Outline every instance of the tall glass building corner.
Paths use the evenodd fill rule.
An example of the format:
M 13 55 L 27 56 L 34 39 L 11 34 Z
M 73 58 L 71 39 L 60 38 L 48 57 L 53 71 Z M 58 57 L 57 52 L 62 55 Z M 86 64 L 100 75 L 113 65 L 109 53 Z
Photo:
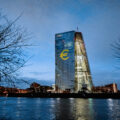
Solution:
M 83 39 L 82 38 L 82 34 L 81 32 L 69 31 L 70 32 L 59 33 L 55 35 L 55 83 L 58 89 L 58 92 L 61 91 L 69 90 L 71 92 L 77 92 L 82 91 L 86 86 L 87 90 L 87 91 L 91 91 L 92 85 L 92 80 L 89 67 L 88 60 L 85 48 Z

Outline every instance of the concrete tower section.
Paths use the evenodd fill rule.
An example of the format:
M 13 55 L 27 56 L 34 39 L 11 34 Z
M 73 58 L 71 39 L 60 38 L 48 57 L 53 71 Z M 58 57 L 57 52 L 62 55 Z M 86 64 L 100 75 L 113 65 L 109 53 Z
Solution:
M 90 92 L 92 87 L 92 80 L 89 67 L 88 60 L 85 48 L 84 42 L 82 37 L 82 33 L 81 32 L 69 31 L 70 32 L 59 33 L 55 35 L 55 81 L 56 87 L 58 90 L 58 92 L 68 90 L 71 92 L 77 92 L 85 90 L 86 91 Z

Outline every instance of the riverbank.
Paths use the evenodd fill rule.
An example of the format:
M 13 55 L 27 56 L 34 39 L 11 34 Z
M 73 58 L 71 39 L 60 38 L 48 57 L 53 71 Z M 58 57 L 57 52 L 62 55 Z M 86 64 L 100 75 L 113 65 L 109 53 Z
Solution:
M 7 94 L 0 94 L 0 96 L 13 97 L 32 97 L 35 98 L 33 97 L 46 98 L 111 98 L 120 99 L 120 93 L 16 93 L 18 94 L 14 93 L 11 93 Z

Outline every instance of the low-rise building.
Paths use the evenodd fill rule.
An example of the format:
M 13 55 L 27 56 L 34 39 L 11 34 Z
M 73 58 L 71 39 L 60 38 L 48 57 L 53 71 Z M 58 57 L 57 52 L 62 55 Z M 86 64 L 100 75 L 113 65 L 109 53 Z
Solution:
M 33 92 L 38 93 L 44 93 L 51 92 L 53 90 L 52 87 L 48 86 L 44 86 L 34 82 L 34 84 L 33 82 L 30 86 L 31 89 L 33 89 Z
M 96 86 L 95 88 L 95 85 L 92 89 L 93 92 L 100 93 L 117 93 L 118 92 L 117 85 L 118 84 L 113 83 L 111 84 L 110 84 L 103 86 Z

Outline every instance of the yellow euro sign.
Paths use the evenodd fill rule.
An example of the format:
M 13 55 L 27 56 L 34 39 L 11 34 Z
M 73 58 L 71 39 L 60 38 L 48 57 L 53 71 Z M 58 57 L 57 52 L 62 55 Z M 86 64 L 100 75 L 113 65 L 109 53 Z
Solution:
M 62 51 L 60 55 L 60 57 L 62 60 L 66 60 L 70 57 L 67 57 L 68 55 L 69 50 L 67 49 L 66 49 Z

